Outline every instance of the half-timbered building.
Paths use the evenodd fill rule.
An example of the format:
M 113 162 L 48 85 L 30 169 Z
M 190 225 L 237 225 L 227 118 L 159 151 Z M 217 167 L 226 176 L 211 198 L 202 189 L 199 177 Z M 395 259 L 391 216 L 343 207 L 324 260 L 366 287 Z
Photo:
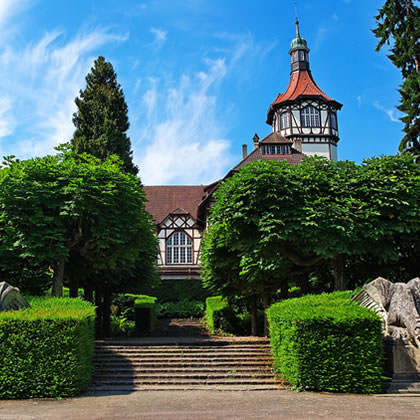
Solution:
M 305 155 L 319 155 L 337 161 L 337 145 L 339 140 L 337 112 L 343 106 L 325 94 L 314 81 L 309 66 L 309 49 L 305 40 L 300 36 L 298 22 L 296 22 L 296 38 L 292 40 L 289 52 L 291 59 L 291 73 L 288 87 L 284 94 L 279 94 L 269 108 L 267 115 L 267 122 L 271 127 L 271 132 L 261 140 L 256 133 L 253 138 L 253 150 L 248 154 L 247 145 L 242 145 L 242 160 L 221 179 L 207 186 L 146 186 L 145 190 L 148 200 L 146 208 L 153 218 L 159 243 L 158 264 L 161 277 L 165 279 L 188 278 L 200 278 L 200 255 L 202 234 L 206 227 L 210 208 L 214 200 L 213 194 L 220 182 L 251 162 L 261 159 L 281 161 L 285 161 L 293 165 L 299 164 Z

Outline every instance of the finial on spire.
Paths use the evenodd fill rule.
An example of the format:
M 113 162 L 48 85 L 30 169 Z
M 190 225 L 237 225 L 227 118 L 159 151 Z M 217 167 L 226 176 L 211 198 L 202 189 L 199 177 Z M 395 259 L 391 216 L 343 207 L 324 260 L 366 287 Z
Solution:
M 297 8 L 297 4 L 296 0 L 294 2 L 295 10 L 296 20 L 295 24 L 296 22 L 296 37 L 299 38 L 300 38 L 299 28 L 299 24 Z

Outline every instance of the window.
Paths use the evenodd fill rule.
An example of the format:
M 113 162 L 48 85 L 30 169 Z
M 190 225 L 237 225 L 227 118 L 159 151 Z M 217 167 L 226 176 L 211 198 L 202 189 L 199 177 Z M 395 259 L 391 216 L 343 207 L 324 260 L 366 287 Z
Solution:
M 337 117 L 335 113 L 333 112 L 331 112 L 330 115 L 330 120 L 331 128 L 333 129 L 337 129 Z
M 319 110 L 318 110 L 312 106 L 308 106 L 304 108 L 303 108 L 301 112 L 301 121 L 302 127 L 320 127 L 320 117 Z
M 281 129 L 284 129 L 289 127 L 289 116 L 288 112 L 283 112 L 280 117 L 280 123 Z
M 168 238 L 166 245 L 166 260 L 167 264 L 193 264 L 192 240 L 189 236 L 182 232 L 176 232 Z
M 275 154 L 279 155 L 290 154 L 290 146 L 288 145 L 266 145 L 262 146 L 262 154 L 265 155 L 275 155 Z

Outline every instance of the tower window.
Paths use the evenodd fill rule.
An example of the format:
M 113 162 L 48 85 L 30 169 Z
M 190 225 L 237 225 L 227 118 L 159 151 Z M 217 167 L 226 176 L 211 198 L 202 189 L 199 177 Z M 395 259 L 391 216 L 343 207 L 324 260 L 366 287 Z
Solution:
M 182 232 L 174 232 L 168 239 L 166 243 L 166 260 L 167 264 L 193 264 L 192 240 L 189 236 Z
M 280 117 L 280 123 L 281 129 L 284 129 L 289 127 L 289 116 L 288 112 L 283 112 Z
M 301 121 L 302 127 L 320 127 L 320 115 L 319 110 L 315 108 L 312 106 L 308 106 L 304 108 L 303 108 L 301 112 Z
M 337 129 L 337 118 L 336 113 L 332 112 L 330 114 L 330 120 L 331 128 L 333 129 Z

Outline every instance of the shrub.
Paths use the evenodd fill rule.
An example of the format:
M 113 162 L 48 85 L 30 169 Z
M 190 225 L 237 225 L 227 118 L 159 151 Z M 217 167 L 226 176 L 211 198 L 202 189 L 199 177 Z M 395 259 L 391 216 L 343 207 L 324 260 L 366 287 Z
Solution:
M 204 301 L 207 296 L 208 298 L 208 291 L 203 288 L 201 279 L 162 279 L 158 285 L 142 288 L 141 289 L 143 294 L 149 294 L 157 297 L 160 302 L 176 302 L 185 300 L 198 301 Z
M 128 294 L 129 293 L 124 294 L 120 293 L 113 296 L 112 303 L 112 310 L 113 314 L 120 318 L 126 318 L 129 320 L 134 321 L 135 316 L 134 315 L 134 301 L 144 295 Z
M 228 312 L 230 308 L 229 309 L 229 304 L 227 300 L 221 296 L 215 296 L 213 297 L 208 297 L 206 300 L 206 308 L 205 313 L 208 325 L 212 333 L 215 333 L 216 330 L 221 328 L 220 321 L 223 317 L 218 313 L 222 311 Z
M 159 304 L 158 318 L 196 318 L 204 316 L 204 303 L 200 301 L 193 301 L 185 299 L 178 302 L 167 302 Z
M 157 298 L 155 297 L 144 295 L 138 295 L 134 302 L 135 319 L 136 327 L 137 332 L 142 333 L 147 332 L 151 332 L 154 328 L 156 322 L 157 314 L 157 304 L 156 302 Z
M 0 313 L 0 398 L 6 399 L 39 398 L 51 397 L 56 398 L 61 398 L 74 396 L 88 386 L 93 372 L 94 336 L 94 325 L 95 309 L 93 305 L 80 299 L 62 298 L 28 298 L 31 308 Z
M 123 336 L 128 337 L 135 336 L 136 331 L 136 327 L 135 322 L 124 317 L 118 317 L 112 314 L 111 315 L 111 332 L 112 336 Z
M 383 344 L 382 340 L 381 319 L 373 312 L 350 301 L 351 292 L 336 292 L 331 294 L 313 295 L 291 299 L 272 305 L 267 312 L 270 329 L 271 342 L 276 370 L 298 390 L 309 390 L 343 392 L 375 393 L 381 391 L 382 378 Z

